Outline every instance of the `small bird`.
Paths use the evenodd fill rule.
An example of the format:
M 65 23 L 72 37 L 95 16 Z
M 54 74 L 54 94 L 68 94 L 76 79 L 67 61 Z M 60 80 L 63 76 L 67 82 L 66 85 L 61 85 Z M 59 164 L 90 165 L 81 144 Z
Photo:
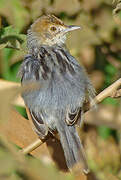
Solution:
M 28 109 L 33 123 L 35 128 L 34 129 L 40 138 L 43 139 L 50 133 L 55 134 L 53 133 L 57 131 L 59 134 L 67 165 L 67 166 L 71 171 L 76 165 L 83 164 L 83 172 L 87 173 L 89 171 L 84 152 L 80 139 L 76 130 L 76 126 L 81 126 L 83 110 L 84 110 L 84 103 L 87 99 L 90 102 L 95 96 L 95 91 L 84 69 L 68 51 L 65 44 L 66 38 L 67 33 L 80 28 L 79 26 L 71 25 L 70 26 L 66 25 L 58 18 L 53 15 L 44 15 L 36 20 L 31 26 L 28 31 L 27 38 L 27 43 L 28 53 L 25 57 L 20 68 L 19 73 L 21 78 L 22 86 L 36 82 L 41 86 L 36 89 L 23 92 L 22 94 L 25 104 Z

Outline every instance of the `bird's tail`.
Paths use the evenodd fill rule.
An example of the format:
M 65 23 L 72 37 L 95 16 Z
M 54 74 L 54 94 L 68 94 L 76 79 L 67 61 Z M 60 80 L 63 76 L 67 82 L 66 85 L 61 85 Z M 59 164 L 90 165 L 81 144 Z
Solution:
M 60 136 L 60 140 L 63 148 L 66 161 L 67 165 L 70 170 L 72 170 L 76 168 L 76 169 L 80 167 L 81 168 L 83 168 L 83 172 L 86 173 L 88 173 L 89 172 L 88 165 L 87 166 L 85 155 L 82 144 L 81 143 L 80 139 L 77 132 L 76 133 L 76 128 L 73 126 L 69 126 L 64 122 L 60 121 L 62 122 L 59 122 L 57 129 L 59 133 Z

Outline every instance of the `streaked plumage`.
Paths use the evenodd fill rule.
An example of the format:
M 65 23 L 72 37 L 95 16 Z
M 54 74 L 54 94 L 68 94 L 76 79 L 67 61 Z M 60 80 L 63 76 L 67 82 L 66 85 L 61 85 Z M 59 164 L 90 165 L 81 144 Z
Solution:
M 41 85 L 39 89 L 25 92 L 22 95 L 26 105 L 29 109 L 36 133 L 43 139 L 47 135 L 48 131 L 53 132 L 57 130 L 59 133 L 67 164 L 68 168 L 71 169 L 75 165 L 83 161 L 83 167 L 85 172 L 89 171 L 85 159 L 84 154 L 80 140 L 75 128 L 75 124 L 81 125 L 81 117 L 83 113 L 83 104 L 87 97 L 89 101 L 95 97 L 94 89 L 84 70 L 75 59 L 68 51 L 65 46 L 64 42 L 66 35 L 63 31 L 68 28 L 63 22 L 54 16 L 48 16 L 44 16 L 37 20 L 31 27 L 28 31 L 28 54 L 25 58 L 22 64 L 19 73 L 20 77 L 21 75 L 22 85 L 31 82 L 36 82 Z M 56 33 L 50 31 L 50 28 L 54 29 L 54 27 L 58 29 Z M 61 36 L 63 38 L 60 40 Z

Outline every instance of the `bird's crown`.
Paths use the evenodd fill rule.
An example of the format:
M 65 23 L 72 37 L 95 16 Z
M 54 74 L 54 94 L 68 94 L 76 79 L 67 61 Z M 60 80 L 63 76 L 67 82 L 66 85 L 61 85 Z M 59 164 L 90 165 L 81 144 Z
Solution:
M 68 26 L 64 24 L 61 20 L 53 15 L 45 15 L 39 18 L 33 23 L 28 31 L 28 38 L 34 38 L 30 36 L 34 36 L 35 39 L 36 37 L 36 42 L 40 45 L 48 45 L 50 46 L 56 44 L 60 44 L 58 45 L 64 44 L 66 38 L 66 34 L 68 31 L 72 31 L 72 30 L 80 28 L 77 26 Z
M 53 15 L 45 15 L 47 16 L 43 16 L 39 18 L 32 24 L 31 29 L 33 32 L 39 33 L 43 32 L 43 33 L 50 30 L 48 29 L 52 26 L 53 27 L 57 28 L 59 26 L 63 26 L 63 27 L 65 26 L 63 22 L 64 21 L 62 21 L 58 18 Z M 52 30 L 50 32 L 55 30 L 57 30 L 53 28 L 49 29 Z

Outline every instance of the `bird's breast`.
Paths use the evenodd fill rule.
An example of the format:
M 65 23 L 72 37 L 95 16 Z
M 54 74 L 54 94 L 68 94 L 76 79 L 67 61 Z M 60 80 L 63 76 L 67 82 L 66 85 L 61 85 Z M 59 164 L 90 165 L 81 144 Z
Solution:
M 61 48 L 51 48 L 41 47 L 40 51 L 38 53 L 37 58 L 40 63 L 40 72 L 42 73 L 42 77 L 45 79 L 47 79 L 47 74 L 51 74 L 52 72 L 52 76 L 56 71 L 56 74 L 61 76 L 68 73 L 69 75 L 73 75 L 75 74 L 74 65 L 75 64 L 72 64 L 68 56 L 65 51 Z
M 35 81 L 39 82 L 41 85 L 40 89 L 25 93 L 23 96 L 25 100 L 28 104 L 32 106 L 45 108 L 49 107 L 58 108 L 64 108 L 68 106 L 69 105 L 75 104 L 79 104 L 82 98 L 83 101 L 85 94 L 85 85 L 84 80 L 80 78 L 81 76 L 80 72 L 78 72 L 77 64 L 72 61 L 71 56 L 70 56 L 66 53 L 64 49 L 60 48 L 51 48 L 41 47 L 41 49 L 37 52 L 39 53 L 33 54 L 33 55 L 35 62 L 31 59 L 30 62 L 27 62 L 27 65 L 31 67 L 26 67 L 26 72 L 23 73 L 24 78 L 22 78 L 27 80 L 28 81 L 32 79 L 30 78 L 36 76 L 31 80 Z M 26 76 L 30 77 L 29 78 L 28 80 L 24 77 Z M 35 63 L 36 64 L 36 60 L 38 62 L 36 67 Z M 29 73 L 28 70 L 30 71 L 30 75 L 28 76 Z

